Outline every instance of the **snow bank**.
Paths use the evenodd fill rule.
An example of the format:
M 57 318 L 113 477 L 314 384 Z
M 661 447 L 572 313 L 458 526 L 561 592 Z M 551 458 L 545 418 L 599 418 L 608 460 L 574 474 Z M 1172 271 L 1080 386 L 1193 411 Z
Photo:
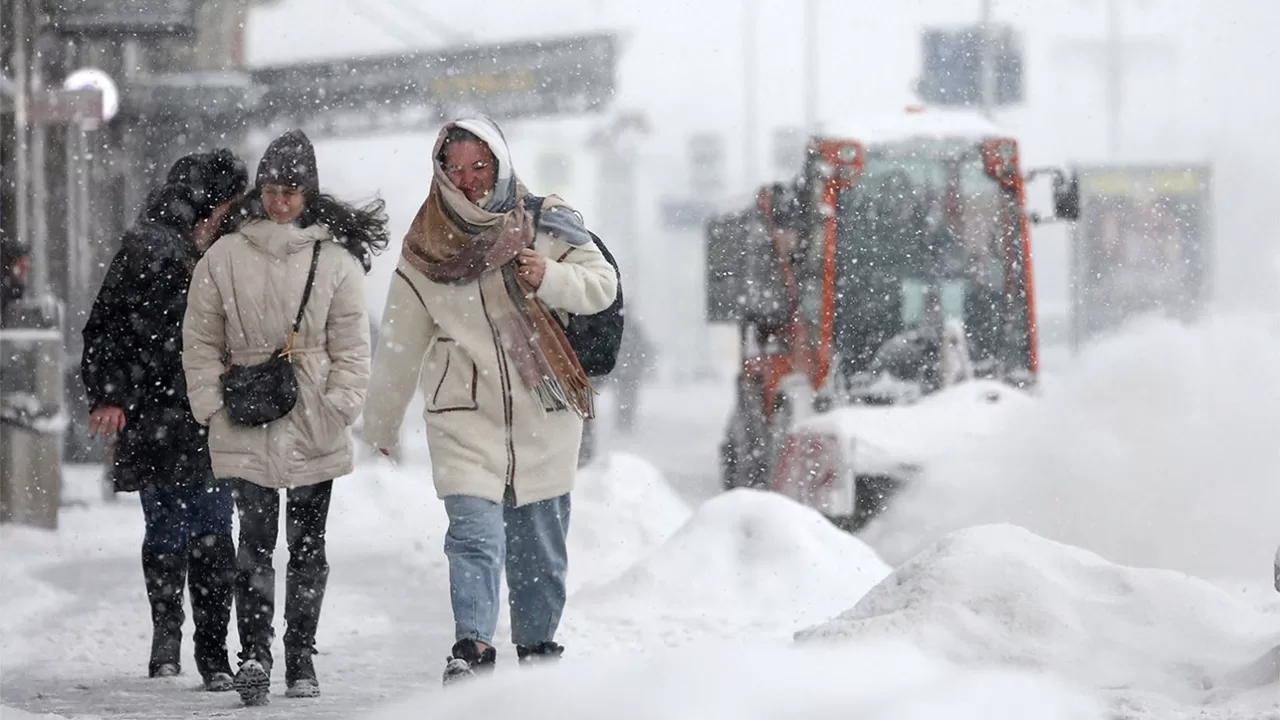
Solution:
M 868 720 L 1089 720 L 1105 717 L 1098 701 L 1061 683 L 1028 673 L 967 669 L 926 656 L 903 644 L 872 644 L 866 647 L 800 648 L 763 644 L 705 644 L 643 656 L 593 657 L 589 663 L 566 660 L 554 668 L 496 673 L 492 678 L 440 692 L 426 693 L 368 716 L 370 720 L 448 719 L 493 718 L 558 718 L 570 720 L 607 717 L 622 720 L 757 720 L 858 718 Z
M 574 492 L 570 526 L 571 583 L 601 582 L 618 574 L 674 532 L 691 513 L 653 466 L 637 456 L 619 453 L 580 472 Z M 358 466 L 355 473 L 336 482 L 329 531 L 329 545 L 353 552 L 383 552 L 390 548 L 417 557 L 417 561 L 431 564 L 444 563 L 443 542 L 449 523 L 441 501 L 436 497 L 429 462 L 413 461 L 397 465 L 384 458 L 372 458 Z
M 354 552 L 380 552 L 392 548 L 413 554 L 442 555 L 443 540 L 448 524 L 442 503 L 436 496 L 429 463 L 410 462 L 398 465 L 385 458 L 370 458 L 358 465 L 354 474 L 335 481 L 330 516 L 327 542 L 329 547 Z
M 1034 401 L 1015 409 L 992 436 L 972 438 L 968 447 L 946 456 L 861 534 L 889 563 L 900 563 L 948 532 L 978 524 L 1008 522 L 1127 565 L 1176 569 L 1211 578 L 1271 578 L 1272 555 L 1280 541 L 1280 448 L 1276 440 L 1280 417 L 1280 337 L 1269 331 L 1270 318 L 1220 318 L 1190 328 L 1167 322 L 1148 322 L 1086 351 Z
M 599 583 L 614 578 L 672 535 L 690 518 L 691 511 L 652 464 L 634 454 L 611 453 L 606 462 L 593 464 L 579 473 L 573 496 L 569 538 L 571 592 L 586 583 Z
M 739 488 L 704 503 L 672 538 L 611 582 L 583 589 L 571 598 L 567 616 L 569 636 L 589 634 L 592 648 L 628 642 L 634 646 L 678 644 L 706 637 L 739 637 L 747 633 L 789 633 L 797 627 L 829 617 L 852 604 L 890 571 L 863 542 L 833 527 L 821 514 L 774 493 Z
M 1170 571 L 1134 569 L 1111 564 L 1094 554 L 1041 538 L 1021 528 L 1002 525 L 971 528 L 948 536 L 902 566 L 852 608 L 828 622 L 796 634 L 799 641 L 905 639 L 966 666 L 1009 665 L 1052 672 L 1087 686 L 1124 690 L 1129 703 L 1140 703 L 1148 695 L 1185 704 L 1206 700 L 1205 692 L 1241 670 L 1280 640 L 1280 617 L 1265 615 L 1209 583 Z M 1274 676 L 1265 679 L 1273 702 L 1280 685 Z

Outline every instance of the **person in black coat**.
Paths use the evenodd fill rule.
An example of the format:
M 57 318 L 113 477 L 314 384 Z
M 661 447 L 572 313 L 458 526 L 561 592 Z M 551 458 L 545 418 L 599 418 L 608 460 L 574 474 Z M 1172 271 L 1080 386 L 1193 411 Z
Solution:
M 153 637 L 148 671 L 151 678 L 180 674 L 184 587 L 190 582 L 196 665 L 207 690 L 230 691 L 232 684 L 226 644 L 235 575 L 235 550 L 232 538 L 233 501 L 230 485 L 213 477 L 205 429 L 196 422 L 189 407 L 182 361 L 182 325 L 192 271 L 204 249 L 215 240 L 231 206 L 248 188 L 247 169 L 228 149 L 187 155 L 174 164 L 164 184 L 150 192 L 136 223 L 125 232 L 83 330 L 84 347 L 81 370 L 91 410 L 90 435 L 117 436 L 112 471 L 117 492 L 139 492 L 145 520 L 142 563 L 153 624 Z

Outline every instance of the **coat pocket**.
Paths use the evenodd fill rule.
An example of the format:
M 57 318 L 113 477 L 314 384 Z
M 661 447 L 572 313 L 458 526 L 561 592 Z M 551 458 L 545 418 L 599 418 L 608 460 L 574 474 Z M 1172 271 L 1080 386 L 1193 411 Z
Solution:
M 293 419 L 294 445 L 301 459 L 305 460 L 322 457 L 337 452 L 343 448 L 347 442 L 346 424 L 318 386 L 308 384 L 300 387 L 299 402 L 290 415 Z
M 478 409 L 477 397 L 478 371 L 477 365 L 451 338 L 440 338 L 434 344 L 424 368 L 424 387 L 427 412 L 435 414 L 462 411 L 473 411 Z

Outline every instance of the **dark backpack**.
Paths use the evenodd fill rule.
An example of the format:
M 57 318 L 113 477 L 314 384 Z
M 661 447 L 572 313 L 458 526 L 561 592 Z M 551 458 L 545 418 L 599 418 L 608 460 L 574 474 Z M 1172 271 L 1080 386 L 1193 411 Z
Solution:
M 612 372 L 619 356 L 624 331 L 624 303 L 620 272 L 615 259 L 599 237 L 588 230 L 593 242 L 613 268 L 618 277 L 618 285 L 615 300 L 610 306 L 598 313 L 587 315 L 569 314 L 568 323 L 563 325 L 568 340 L 586 374 L 590 377 L 602 377 Z M 526 209 L 533 215 L 535 230 L 539 221 L 544 198 L 530 195 L 525 198 Z

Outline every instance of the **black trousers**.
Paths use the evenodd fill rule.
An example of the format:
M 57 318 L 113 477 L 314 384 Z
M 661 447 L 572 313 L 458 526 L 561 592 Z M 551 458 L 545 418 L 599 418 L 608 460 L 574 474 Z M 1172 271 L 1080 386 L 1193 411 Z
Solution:
M 234 483 L 234 496 L 240 528 L 237 559 L 238 575 L 236 594 L 237 621 L 241 644 L 240 660 L 255 659 L 269 666 L 272 661 L 270 646 L 274 637 L 275 577 L 272 559 L 279 535 L 280 491 L 237 479 Z M 286 579 L 285 619 L 286 629 L 283 639 L 287 656 L 313 652 L 316 632 L 329 572 L 325 551 L 325 535 L 333 481 L 318 484 L 288 489 L 285 509 L 286 539 L 289 555 Z

